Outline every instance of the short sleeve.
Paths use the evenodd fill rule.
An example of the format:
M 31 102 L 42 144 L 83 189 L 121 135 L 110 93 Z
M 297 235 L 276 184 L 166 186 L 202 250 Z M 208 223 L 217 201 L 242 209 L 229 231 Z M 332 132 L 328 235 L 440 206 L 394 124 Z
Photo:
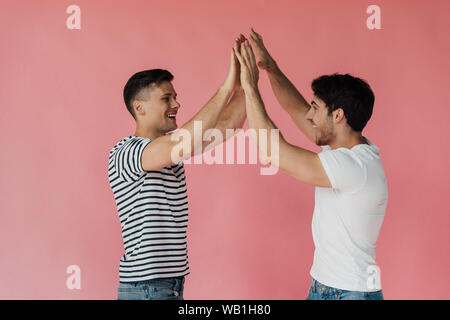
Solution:
M 137 179 L 144 171 L 142 167 L 141 159 L 143 151 L 147 145 L 151 140 L 147 138 L 137 137 L 131 139 L 118 149 L 115 158 L 115 165 L 118 175 L 122 177 L 126 181 L 132 181 Z
M 332 188 L 341 190 L 345 192 L 355 192 L 362 188 L 366 182 L 367 176 L 366 167 L 353 151 L 343 148 L 333 150 L 329 149 L 325 150 L 318 154 L 319 158 L 330 181 Z

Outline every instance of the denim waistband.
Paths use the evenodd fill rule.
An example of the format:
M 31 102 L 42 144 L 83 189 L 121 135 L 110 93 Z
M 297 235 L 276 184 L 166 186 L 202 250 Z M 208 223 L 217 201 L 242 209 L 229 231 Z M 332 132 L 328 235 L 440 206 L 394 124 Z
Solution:
M 139 281 L 135 282 L 129 282 L 129 284 L 132 284 L 136 286 L 141 285 L 146 285 L 144 284 L 153 285 L 162 284 L 168 286 L 178 287 L 183 284 L 184 284 L 185 279 L 184 275 L 179 277 L 161 278 L 156 278 L 148 280 Z
M 313 278 L 312 279 L 311 289 L 313 293 L 329 290 L 336 292 L 336 291 L 353 292 L 358 292 L 371 294 L 378 293 L 382 292 L 382 290 L 371 292 L 346 290 L 328 286 L 326 285 L 321 283 Z

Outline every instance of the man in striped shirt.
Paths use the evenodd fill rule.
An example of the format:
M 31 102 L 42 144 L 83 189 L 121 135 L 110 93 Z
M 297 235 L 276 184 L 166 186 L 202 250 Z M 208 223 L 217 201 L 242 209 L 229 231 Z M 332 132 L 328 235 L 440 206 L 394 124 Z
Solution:
M 182 161 L 174 162 L 172 154 L 179 141 L 170 138 L 177 127 L 176 118 L 180 105 L 177 101 L 177 94 L 171 82 L 173 78 L 172 74 L 166 70 L 154 69 L 136 73 L 129 79 L 124 89 L 124 100 L 128 110 L 136 121 L 136 131 L 134 135 L 126 137 L 120 141 L 112 148 L 109 158 L 109 180 L 114 196 L 122 229 L 123 241 L 125 252 L 120 261 L 118 299 L 183 299 L 184 278 L 189 272 L 186 238 L 186 230 L 188 223 L 188 203 L 184 169 Z M 200 121 L 204 130 L 214 128 L 222 131 L 222 137 L 227 137 L 225 129 L 236 129 L 242 127 L 246 117 L 244 95 L 239 82 L 239 65 L 232 49 L 229 74 L 216 93 L 196 115 L 181 128 L 194 137 L 194 121 Z M 193 138 L 186 142 L 192 155 L 202 152 L 194 148 Z M 202 142 L 202 151 L 206 146 L 213 147 L 210 143 Z M 223 141 L 213 141 L 214 146 L 218 144 Z M 241 43 L 242 37 L 235 42 Z

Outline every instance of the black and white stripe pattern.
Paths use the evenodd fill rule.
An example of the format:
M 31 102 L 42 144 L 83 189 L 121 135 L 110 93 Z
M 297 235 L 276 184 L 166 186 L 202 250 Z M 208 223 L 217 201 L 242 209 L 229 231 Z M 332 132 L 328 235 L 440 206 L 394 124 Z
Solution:
M 122 233 L 125 253 L 120 261 L 119 274 L 121 282 L 132 282 L 160 278 L 183 276 L 189 273 L 186 239 L 186 231 L 188 223 L 188 201 L 186 188 L 184 167 L 182 162 L 154 171 L 143 171 L 141 163 L 141 156 L 145 146 L 152 141 L 146 137 L 128 136 L 115 145 L 109 154 L 109 182 L 113 192 L 122 228 Z

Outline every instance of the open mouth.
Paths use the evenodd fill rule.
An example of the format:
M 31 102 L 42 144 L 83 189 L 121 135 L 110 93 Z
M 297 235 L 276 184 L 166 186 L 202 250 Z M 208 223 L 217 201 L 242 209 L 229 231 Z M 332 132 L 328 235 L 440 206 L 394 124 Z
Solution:
M 176 112 L 169 112 L 165 115 L 170 119 L 176 119 Z

